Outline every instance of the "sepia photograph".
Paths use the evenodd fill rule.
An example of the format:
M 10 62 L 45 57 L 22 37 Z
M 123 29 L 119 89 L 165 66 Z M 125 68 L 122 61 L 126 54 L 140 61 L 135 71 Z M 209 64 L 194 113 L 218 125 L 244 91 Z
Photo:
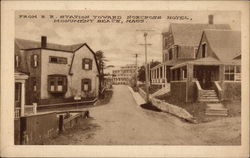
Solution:
M 244 60 L 244 54 L 249 54 L 248 50 L 242 47 L 246 37 L 242 30 L 244 24 L 241 10 L 228 10 L 147 9 L 118 9 L 114 8 L 94 9 L 82 9 L 16 9 L 13 13 L 13 24 L 12 37 L 8 42 L 14 48 L 9 53 L 11 72 L 14 79 L 9 81 L 13 85 L 13 95 L 9 95 L 10 117 L 13 126 L 10 130 L 13 138 L 10 143 L 15 147 L 28 146 L 39 147 L 68 146 L 72 148 L 79 146 L 90 147 L 141 146 L 169 147 L 196 146 L 209 147 L 213 146 L 222 147 L 242 147 L 244 138 L 243 124 L 244 120 L 243 109 L 249 108 L 249 103 L 243 104 L 243 97 L 246 91 L 244 76 L 243 66 L 248 59 Z M 245 70 L 250 66 L 245 65 Z M 1 113 L 5 112 L 2 107 Z

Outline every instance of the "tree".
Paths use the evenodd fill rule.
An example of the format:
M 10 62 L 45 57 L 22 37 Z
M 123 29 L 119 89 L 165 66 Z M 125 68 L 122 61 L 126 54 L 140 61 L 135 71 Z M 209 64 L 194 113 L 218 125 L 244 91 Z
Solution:
M 101 50 L 100 50 L 96 52 L 97 64 L 98 62 L 99 70 L 100 70 L 99 79 L 100 80 L 99 89 L 101 91 L 103 87 L 104 83 L 104 76 L 106 75 L 108 75 L 104 73 L 104 69 L 115 67 L 112 65 L 107 65 L 106 67 L 106 62 L 108 61 L 104 55 L 104 52 Z
M 139 81 L 144 82 L 145 82 L 145 67 L 143 64 L 143 67 L 142 65 L 138 71 L 138 77 Z M 159 64 L 161 63 L 158 61 L 153 61 L 153 59 L 150 63 L 150 68 L 152 68 L 158 65 Z M 149 72 L 148 74 L 150 74 Z

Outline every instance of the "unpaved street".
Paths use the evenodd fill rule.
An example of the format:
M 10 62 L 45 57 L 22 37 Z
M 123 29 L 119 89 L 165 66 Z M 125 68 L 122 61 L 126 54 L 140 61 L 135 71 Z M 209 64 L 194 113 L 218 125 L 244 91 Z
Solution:
M 112 98 L 108 104 L 98 107 L 90 108 L 90 116 L 93 118 L 86 122 L 79 128 L 53 139 L 49 144 L 84 144 L 107 145 L 156 145 L 192 145 L 211 144 L 207 142 L 214 136 L 210 135 L 205 135 L 204 126 L 191 124 L 183 121 L 169 114 L 158 112 L 150 111 L 142 108 L 136 104 L 127 86 L 120 85 L 118 86 L 114 86 L 114 93 Z M 203 128 L 202 133 L 199 132 L 199 128 Z M 215 141 L 214 143 L 219 143 Z

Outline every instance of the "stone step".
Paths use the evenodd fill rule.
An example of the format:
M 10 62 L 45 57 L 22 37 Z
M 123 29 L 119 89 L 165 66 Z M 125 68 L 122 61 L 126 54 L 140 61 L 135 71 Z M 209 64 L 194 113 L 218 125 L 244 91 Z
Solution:
M 209 112 L 204 113 L 209 116 L 228 116 L 228 114 L 226 113 L 221 113 Z
M 220 102 L 219 99 L 210 99 L 206 98 L 208 99 L 201 99 L 198 101 L 203 102 Z
M 200 96 L 200 98 L 219 98 L 216 96 Z

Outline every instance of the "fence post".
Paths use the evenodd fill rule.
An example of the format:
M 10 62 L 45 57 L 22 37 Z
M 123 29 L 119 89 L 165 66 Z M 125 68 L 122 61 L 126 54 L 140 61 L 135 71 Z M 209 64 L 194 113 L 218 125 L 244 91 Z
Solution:
M 63 115 L 59 115 L 59 133 L 63 132 Z

